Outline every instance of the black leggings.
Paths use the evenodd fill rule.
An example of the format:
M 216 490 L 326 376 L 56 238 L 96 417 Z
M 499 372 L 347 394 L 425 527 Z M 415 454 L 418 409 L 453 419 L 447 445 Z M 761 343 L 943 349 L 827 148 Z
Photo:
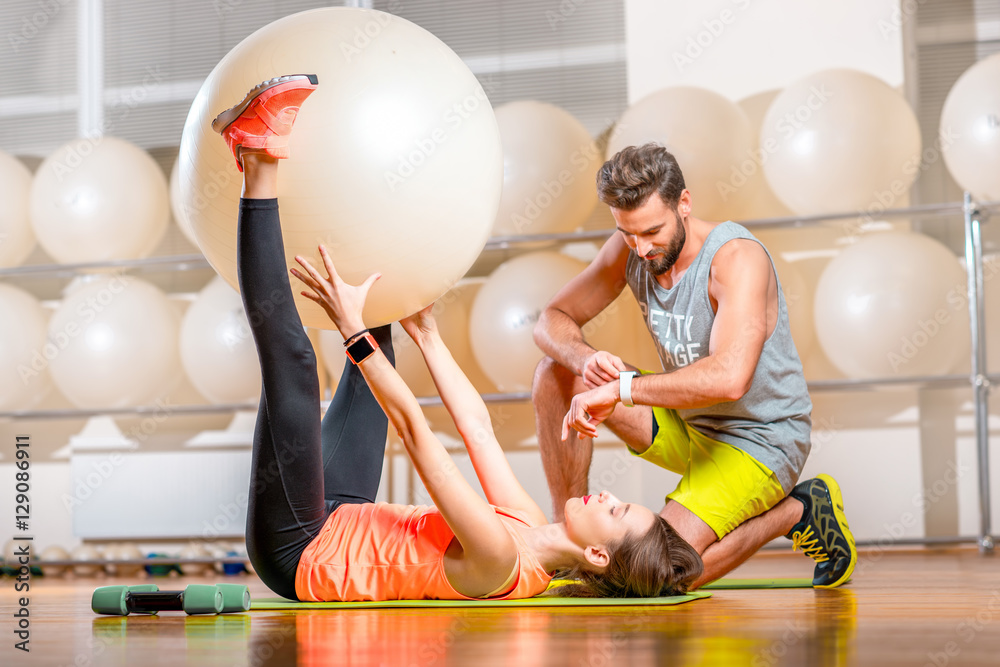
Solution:
M 283 247 L 276 199 L 245 199 L 241 200 L 238 226 L 237 259 L 240 289 L 261 364 L 262 390 L 254 436 L 246 535 L 247 551 L 259 577 L 271 590 L 287 598 L 296 599 L 294 581 L 300 555 L 321 529 L 329 515 L 341 504 L 374 502 L 381 476 L 388 421 L 358 368 L 345 357 L 345 370 L 325 416 L 321 421 L 316 357 L 294 304 Z M 371 331 L 389 360 L 394 361 L 389 325 Z

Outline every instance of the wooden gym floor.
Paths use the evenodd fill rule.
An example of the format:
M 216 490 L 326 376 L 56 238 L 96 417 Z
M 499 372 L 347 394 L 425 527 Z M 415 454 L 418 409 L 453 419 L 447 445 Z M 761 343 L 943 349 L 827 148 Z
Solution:
M 712 598 L 671 607 L 366 610 L 271 612 L 189 617 L 181 613 L 124 617 L 96 616 L 89 607 L 94 586 L 141 581 L 112 579 L 34 578 L 30 584 L 30 654 L 14 650 L 14 580 L 3 578 L 0 666 L 57 665 L 80 667 L 169 664 L 256 667 L 276 665 L 456 665 L 533 667 L 537 665 L 749 665 L 753 667 L 777 665 L 1000 665 L 1000 559 L 964 549 L 862 551 L 852 583 L 836 590 L 716 590 Z M 732 575 L 738 577 L 800 577 L 809 575 L 811 562 L 798 553 L 760 553 Z M 189 583 L 213 583 L 227 579 L 221 575 L 211 578 L 155 579 L 161 589 L 178 589 Z M 254 576 L 228 579 L 248 583 L 253 596 L 274 597 Z

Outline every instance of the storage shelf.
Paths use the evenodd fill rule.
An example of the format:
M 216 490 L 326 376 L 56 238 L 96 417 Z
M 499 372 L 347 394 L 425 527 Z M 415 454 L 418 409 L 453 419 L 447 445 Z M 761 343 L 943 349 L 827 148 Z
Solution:
M 102 269 L 180 271 L 212 268 L 202 254 L 186 254 L 144 258 L 140 259 L 66 264 L 42 264 L 0 269 L 0 279 L 19 277 L 72 277 Z M 873 215 L 857 211 L 807 216 L 794 216 L 737 221 L 749 229 L 792 228 L 808 227 L 830 221 L 868 217 L 883 219 L 915 216 L 958 215 L 964 213 L 963 202 L 945 202 L 885 210 Z M 607 229 L 575 232 L 528 235 L 493 236 L 486 243 L 484 251 L 506 250 L 523 246 L 605 240 L 617 230 Z M 1000 211 L 1000 202 L 977 203 L 976 210 L 982 213 Z
M 78 409 L 32 410 L 0 412 L 0 419 L 76 419 L 100 416 L 141 416 L 154 414 L 189 415 L 217 414 L 239 411 L 256 411 L 258 402 L 213 405 L 186 405 L 170 406 L 167 410 L 162 406 L 152 405 L 106 409 Z M 817 380 L 806 383 L 811 393 L 851 392 L 864 390 L 875 391 L 885 388 L 912 387 L 957 388 L 974 386 L 974 381 L 970 375 L 953 374 L 937 376 L 921 376 L 863 379 Z M 481 395 L 486 404 L 515 404 L 531 402 L 531 392 L 522 392 L 490 393 Z M 436 407 L 444 405 L 439 396 L 417 396 L 418 404 L 425 407 Z M 990 384 L 1000 383 L 1000 375 L 987 375 Z M 325 410 L 330 401 L 322 401 L 321 408 Z

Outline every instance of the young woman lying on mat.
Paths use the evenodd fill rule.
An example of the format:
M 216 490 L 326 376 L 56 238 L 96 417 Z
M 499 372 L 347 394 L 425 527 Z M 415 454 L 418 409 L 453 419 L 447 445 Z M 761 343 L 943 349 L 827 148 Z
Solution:
M 349 357 L 332 402 L 321 422 L 316 359 L 295 307 L 286 268 L 277 205 L 277 158 L 288 157 L 288 137 L 300 104 L 319 85 L 314 75 L 296 75 L 267 80 L 215 120 L 212 127 L 227 139 L 245 179 L 239 213 L 237 258 L 241 291 L 262 367 L 262 392 L 254 438 L 246 540 L 249 554 L 259 576 L 272 590 L 288 598 L 307 601 L 340 600 L 522 598 L 543 593 L 555 570 L 567 569 L 584 584 L 560 587 L 558 594 L 633 597 L 683 593 L 702 571 L 700 556 L 660 517 L 641 505 L 623 503 L 609 493 L 568 500 L 565 523 L 550 524 L 515 478 L 495 437 L 486 406 L 442 342 L 429 308 L 402 321 L 402 326 L 420 348 L 439 391 L 462 436 L 489 503 L 482 500 L 463 477 L 427 425 L 416 400 L 394 369 L 389 326 L 366 333 L 360 314 L 376 274 L 357 287 L 340 279 L 324 246 L 318 247 L 326 275 L 298 256 L 302 269 L 291 272 L 309 288 L 302 293 L 322 306 L 345 339 Z M 389 417 L 436 506 L 406 506 L 376 502 Z

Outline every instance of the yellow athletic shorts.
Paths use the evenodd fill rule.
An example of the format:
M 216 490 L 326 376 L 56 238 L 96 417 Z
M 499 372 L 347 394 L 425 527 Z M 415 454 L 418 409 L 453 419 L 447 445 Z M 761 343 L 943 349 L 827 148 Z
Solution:
M 714 440 L 687 424 L 674 409 L 652 407 L 653 415 L 658 427 L 657 434 L 649 448 L 641 454 L 631 451 L 640 458 L 682 475 L 678 487 L 665 498 L 678 502 L 708 524 L 720 539 L 741 523 L 771 508 L 783 499 L 786 495 L 773 472 L 750 455 L 732 445 Z

